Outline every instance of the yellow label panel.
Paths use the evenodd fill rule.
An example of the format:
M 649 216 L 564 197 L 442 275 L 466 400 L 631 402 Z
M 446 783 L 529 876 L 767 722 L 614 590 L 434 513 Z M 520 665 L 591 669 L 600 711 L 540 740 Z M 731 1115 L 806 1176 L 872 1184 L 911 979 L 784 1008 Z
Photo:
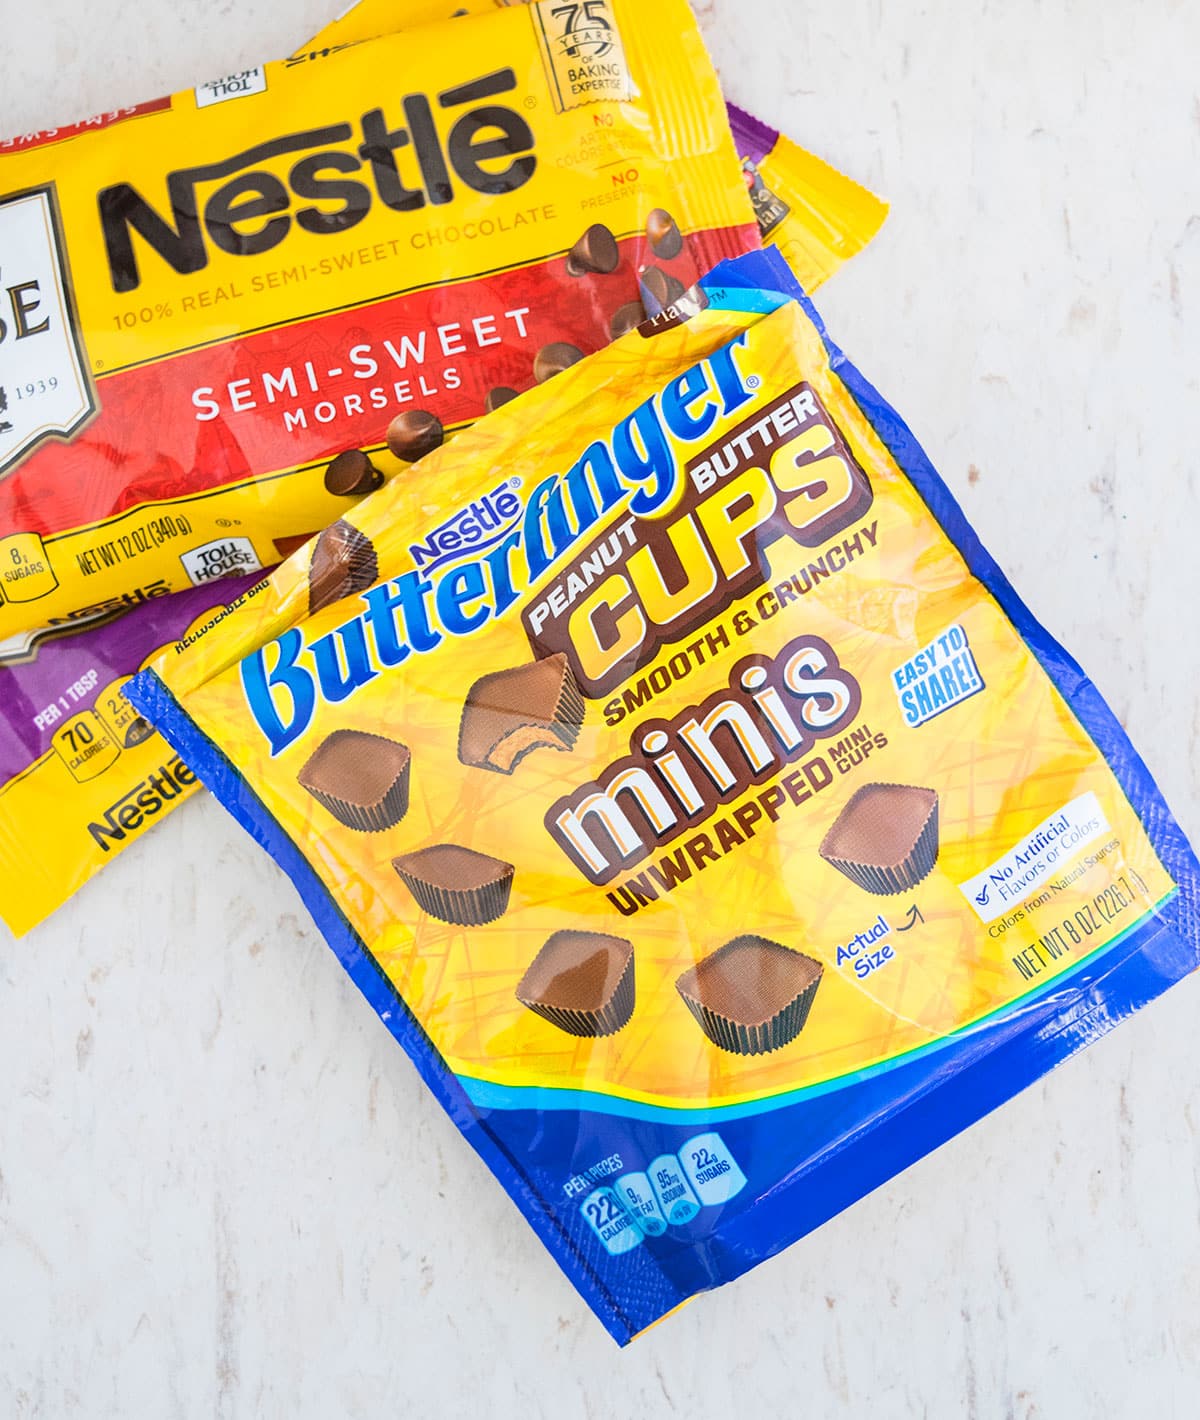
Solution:
M 887 204 L 820 158 L 731 104 L 728 108 L 729 120 L 764 240 L 778 246 L 807 292 L 813 291 L 872 240 L 886 218 Z M 323 29 L 304 48 L 310 52 L 359 41 L 400 28 L 417 26 L 452 16 L 462 18 L 509 7 L 506 0 L 474 0 L 465 6 L 449 0 L 361 0 Z M 545 13 L 559 12 L 555 23 L 571 32 L 587 25 L 589 9 L 599 17 L 599 7 L 573 3 L 554 7 Z M 561 57 L 570 46 L 560 44 L 554 52 Z M 619 72 L 610 56 L 600 60 Z
M 817 1085 L 932 1046 L 1038 990 L 1135 925 L 1174 888 L 1108 763 L 994 598 L 976 578 L 844 384 L 804 309 L 792 301 L 764 316 L 711 308 L 649 337 L 636 333 L 507 407 L 423 464 L 421 487 L 392 484 L 368 498 L 329 541 L 300 553 L 218 627 L 156 668 L 215 752 L 233 764 L 303 856 L 455 1073 L 504 1086 L 573 1089 L 663 1105 L 736 1104 Z M 380 577 L 311 612 L 331 556 L 357 566 L 369 544 Z M 539 964 L 543 952 L 583 953 L 557 976 Z M 617 971 L 630 953 L 635 990 Z

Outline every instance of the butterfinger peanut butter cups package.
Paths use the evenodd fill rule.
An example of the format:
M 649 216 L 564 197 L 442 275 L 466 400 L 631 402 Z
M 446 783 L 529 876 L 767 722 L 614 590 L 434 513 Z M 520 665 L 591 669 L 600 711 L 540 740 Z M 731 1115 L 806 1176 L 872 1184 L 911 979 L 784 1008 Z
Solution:
M 664 315 L 514 401 L 423 462 L 417 478 L 384 487 L 296 555 L 209 633 L 139 676 L 127 694 L 292 879 L 340 960 L 611 1334 L 622 1343 L 695 1294 L 730 1280 L 800 1237 L 1106 1031 L 1198 965 L 1200 865 L 1118 722 L 1077 665 L 1032 617 L 983 547 L 906 426 L 835 346 L 776 251 L 724 263 Z
M 814 291 L 843 264 L 865 247 L 882 226 L 888 206 L 868 190 L 733 103 L 727 103 L 728 118 L 763 239 L 779 246 L 806 291 Z M 393 30 L 451 16 L 459 18 L 508 7 L 510 0 L 473 0 L 465 6 L 449 0 L 360 0 L 310 40 L 304 51 L 312 54 Z M 586 5 L 576 5 L 571 26 L 590 33 L 593 45 L 605 43 L 601 16 L 590 20 Z
M 686 0 L 591 0 L 586 32 L 575 29 L 577 11 L 547 1 L 422 30 L 263 66 L 164 100 L 0 144 L 0 648 L 34 629 L 74 625 L 163 589 L 175 591 L 275 564 L 288 541 L 334 522 L 363 494 L 493 407 L 582 357 L 672 299 L 718 259 L 758 247 L 760 239 L 716 79 Z

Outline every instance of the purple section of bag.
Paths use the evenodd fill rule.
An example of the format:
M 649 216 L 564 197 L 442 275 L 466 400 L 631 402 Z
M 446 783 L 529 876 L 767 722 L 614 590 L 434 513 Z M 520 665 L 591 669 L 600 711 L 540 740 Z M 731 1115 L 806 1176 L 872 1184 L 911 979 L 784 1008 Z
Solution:
M 0 784 L 6 783 L 42 756 L 50 747 L 54 733 L 70 715 L 92 707 L 101 692 L 115 680 L 136 673 L 153 652 L 179 639 L 203 612 L 229 604 L 266 575 L 260 571 L 249 577 L 219 580 L 185 592 L 153 599 L 132 611 L 88 630 L 42 642 L 28 661 L 0 666 Z
M 728 115 L 739 159 L 748 158 L 757 165 L 772 151 L 780 136 L 779 131 L 760 121 L 731 102 L 727 102 Z

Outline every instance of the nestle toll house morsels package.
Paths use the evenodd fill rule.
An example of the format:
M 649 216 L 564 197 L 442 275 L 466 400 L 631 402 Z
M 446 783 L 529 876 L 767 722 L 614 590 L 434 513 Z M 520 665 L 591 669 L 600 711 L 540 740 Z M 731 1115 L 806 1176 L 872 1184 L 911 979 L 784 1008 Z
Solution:
M 603 63 L 584 63 L 595 42 L 572 27 L 582 7 L 522 6 L 284 61 L 80 124 L 7 141 L 0 152 L 0 657 L 21 653 L 40 629 L 74 626 L 167 592 L 266 567 L 462 426 L 599 347 L 672 299 L 719 259 L 759 246 L 759 232 L 715 77 L 687 0 L 593 0 L 587 34 L 604 25 Z

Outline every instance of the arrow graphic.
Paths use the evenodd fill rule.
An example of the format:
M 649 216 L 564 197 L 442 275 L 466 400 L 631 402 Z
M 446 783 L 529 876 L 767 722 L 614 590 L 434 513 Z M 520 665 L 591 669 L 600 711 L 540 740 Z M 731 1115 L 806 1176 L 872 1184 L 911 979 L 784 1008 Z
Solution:
M 914 904 L 908 909 L 906 925 L 897 928 L 897 932 L 905 932 L 911 930 L 919 920 L 923 924 L 925 920 L 917 905 Z

